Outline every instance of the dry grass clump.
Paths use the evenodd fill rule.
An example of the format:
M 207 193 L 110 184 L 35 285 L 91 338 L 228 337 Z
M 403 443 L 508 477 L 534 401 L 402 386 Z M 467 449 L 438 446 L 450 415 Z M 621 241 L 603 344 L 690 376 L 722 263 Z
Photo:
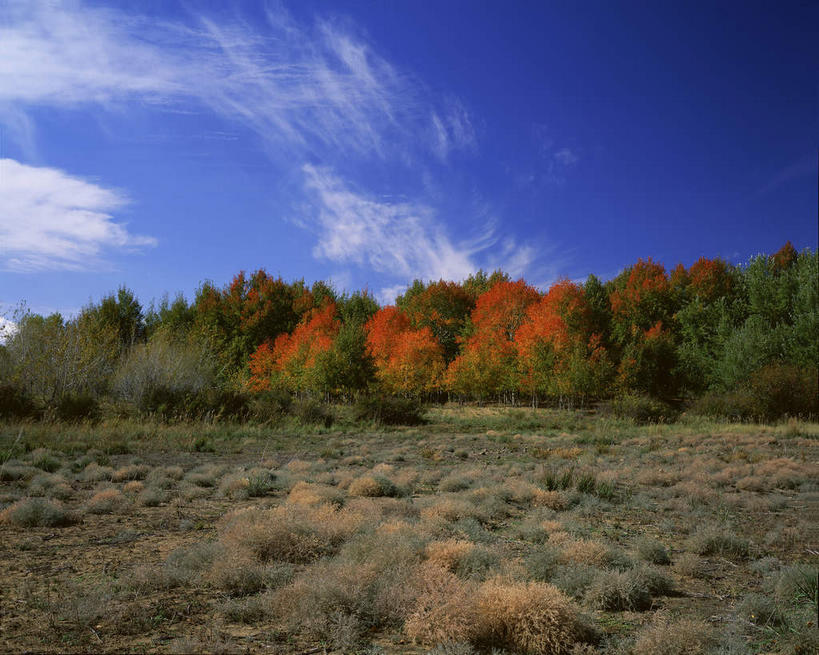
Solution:
M 303 507 L 286 504 L 267 510 L 248 508 L 228 516 L 221 534 L 221 541 L 228 549 L 244 554 L 259 562 L 267 562 L 275 559 L 293 563 L 305 563 L 334 552 L 341 544 L 361 527 L 365 520 L 365 516 L 356 512 L 325 505 L 314 507 Z
M 602 573 L 593 580 L 584 597 L 586 602 L 593 608 L 606 611 L 643 611 L 649 609 L 652 604 L 651 594 L 644 581 L 628 572 L 608 571 Z
M 372 497 L 394 497 L 402 495 L 398 487 L 390 480 L 382 476 L 373 474 L 374 475 L 365 475 L 353 480 L 349 486 L 348 493 L 353 496 Z
M 572 538 L 567 532 L 553 532 L 549 537 L 549 543 L 561 547 L 563 562 L 571 562 L 595 566 L 608 566 L 617 560 L 617 554 L 604 544 L 592 540 Z
M 258 564 L 233 557 L 224 552 L 215 557 L 209 570 L 203 574 L 202 581 L 232 597 L 241 597 L 256 594 L 267 589 L 272 589 L 283 586 L 292 580 L 294 571 L 292 565 L 281 563 L 266 565 Z
M 452 573 L 434 563 L 426 563 L 418 568 L 414 584 L 418 591 L 415 603 L 404 623 L 404 629 L 407 635 L 414 640 L 431 645 L 452 641 L 459 642 L 471 642 L 478 615 L 475 603 L 475 585 L 461 580 Z
M 336 488 L 331 486 L 300 481 L 295 484 L 288 495 L 287 502 L 294 505 L 311 506 L 315 506 L 325 504 L 340 506 L 344 503 L 344 494 Z
M 417 581 L 419 591 L 414 608 L 405 621 L 404 630 L 413 639 L 430 645 L 457 642 L 467 642 L 482 648 L 504 648 L 520 653 L 538 655 L 570 653 L 577 643 L 592 642 L 597 638 L 595 631 L 578 612 L 574 604 L 553 585 L 535 582 L 508 582 L 495 578 L 479 585 L 459 580 L 455 575 L 432 562 L 428 562 L 419 568 Z
M 228 498 L 235 499 L 245 499 L 249 498 L 248 488 L 249 486 L 249 478 L 242 472 L 225 475 L 222 479 L 219 485 L 219 490 L 220 494 Z
M 655 619 L 652 623 L 641 631 L 631 651 L 635 655 L 704 655 L 710 652 L 715 642 L 713 630 L 707 622 L 698 619 L 682 618 L 674 619 L 661 615 Z
M 160 488 L 152 487 L 148 487 L 139 494 L 138 500 L 141 505 L 145 507 L 157 507 L 168 501 L 168 496 L 167 492 Z
M 460 498 L 448 497 L 450 498 L 442 498 L 421 509 L 420 514 L 421 518 L 427 520 L 442 520 L 448 522 L 453 522 L 470 517 L 479 519 L 483 518 L 483 514 L 475 505 L 471 504 Z
M 566 509 L 568 503 L 565 494 L 556 490 L 549 491 L 541 489 L 537 489 L 535 494 L 532 500 L 532 504 L 537 507 L 546 507 L 555 511 L 561 511 Z
M 111 481 L 116 482 L 122 482 L 132 480 L 144 480 L 150 470 L 150 466 L 138 464 L 133 464 L 116 470 L 111 477 Z
M 9 524 L 21 527 L 66 527 L 77 523 L 81 520 L 77 514 L 67 511 L 58 503 L 41 498 L 23 498 L 3 510 L 0 514 L 0 524 Z
M 690 541 L 690 548 L 697 554 L 706 556 L 711 555 L 717 555 L 732 560 L 739 560 L 746 559 L 750 552 L 750 544 L 748 540 L 715 527 L 707 527 L 693 536 Z
M 98 482 L 106 480 L 111 480 L 114 473 L 113 468 L 106 466 L 101 466 L 96 462 L 90 462 L 84 469 L 80 477 L 84 482 Z
M 675 572 L 679 575 L 694 578 L 702 578 L 706 577 L 708 572 L 705 560 L 693 553 L 682 553 L 676 560 L 673 567 Z
M 442 541 L 437 541 L 427 544 L 425 551 L 427 561 L 451 572 L 462 578 L 480 580 L 486 578 L 489 572 L 499 566 L 500 560 L 496 552 L 462 539 L 449 539 Z
M 462 474 L 454 474 L 454 473 L 445 477 L 438 482 L 438 490 L 444 492 L 457 492 L 465 490 L 471 487 L 474 481 L 473 477 Z
M 0 466 L 0 482 L 15 482 L 29 478 L 35 473 L 36 469 L 16 460 L 8 460 Z
M 639 557 L 643 560 L 652 564 L 662 565 L 666 565 L 670 563 L 670 557 L 668 551 L 662 543 L 654 539 L 643 537 L 637 541 L 637 545 L 636 550 Z
M 63 476 L 56 474 L 42 473 L 32 478 L 28 486 L 28 495 L 33 496 L 48 496 L 53 495 L 52 490 L 61 485 L 63 486 L 67 485 L 67 481 Z
M 204 465 L 188 472 L 183 479 L 189 484 L 204 488 L 212 488 L 216 487 L 219 481 L 226 471 L 223 468 L 215 465 Z
M 86 511 L 92 514 L 105 514 L 114 512 L 122 509 L 128 503 L 127 498 L 117 489 L 112 488 L 102 490 L 94 494 L 89 500 L 86 505 Z
M 123 493 L 129 494 L 133 495 L 138 494 L 144 489 L 144 482 L 134 480 L 126 483 L 122 489 Z
M 184 469 L 180 466 L 167 466 L 162 469 L 163 474 L 172 480 L 177 481 L 182 480 L 184 476 Z
M 312 462 L 298 459 L 293 459 L 286 465 L 286 469 L 292 473 L 305 473 L 311 470 L 313 464 Z
M 356 537 L 347 543 L 337 557 L 320 561 L 308 568 L 289 585 L 273 593 L 271 600 L 274 615 L 281 618 L 290 629 L 299 631 L 313 638 L 327 642 L 332 648 L 344 652 L 358 652 L 358 648 L 368 631 L 399 627 L 413 599 L 414 589 L 411 583 L 415 567 L 421 556 L 422 547 L 417 540 L 407 539 L 402 535 L 383 536 L 364 534 Z
M 473 629 L 472 642 L 482 646 L 507 648 L 515 652 L 533 655 L 558 655 L 571 653 L 577 643 L 589 643 L 597 640 L 596 633 L 589 623 L 581 616 L 572 601 L 552 585 L 538 582 L 506 582 L 494 579 L 484 583 L 478 590 L 476 602 L 477 619 Z

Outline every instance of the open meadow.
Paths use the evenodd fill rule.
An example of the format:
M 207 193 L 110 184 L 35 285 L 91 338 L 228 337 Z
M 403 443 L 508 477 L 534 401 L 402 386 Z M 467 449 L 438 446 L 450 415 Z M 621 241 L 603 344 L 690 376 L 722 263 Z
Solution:
M 474 653 L 810 653 L 819 648 L 816 596 L 819 531 L 819 424 L 793 421 L 772 425 L 715 422 L 684 416 L 675 424 L 643 425 L 590 412 L 445 406 L 427 410 L 425 423 L 412 427 L 389 427 L 348 421 L 341 406 L 331 427 L 289 420 L 274 425 L 185 423 L 169 424 L 107 421 L 96 424 L 9 423 L 0 428 L 0 649 L 4 652 L 75 652 L 428 653 L 455 655 Z

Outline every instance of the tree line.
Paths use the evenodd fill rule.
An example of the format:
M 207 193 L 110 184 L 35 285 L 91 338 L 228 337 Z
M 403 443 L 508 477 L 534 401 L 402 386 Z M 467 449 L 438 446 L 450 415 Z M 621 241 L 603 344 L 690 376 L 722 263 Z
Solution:
M 692 405 L 701 412 L 746 418 L 817 414 L 817 371 L 819 367 L 819 257 L 810 248 L 798 253 L 789 242 L 773 255 L 762 254 L 737 267 L 717 257 L 670 269 L 651 259 L 641 259 L 605 283 L 592 274 L 582 283 L 562 279 L 543 292 L 500 271 L 475 273 L 462 282 L 417 280 L 391 305 L 381 307 L 367 291 L 341 295 L 326 283 L 287 282 L 263 271 L 237 274 L 226 286 L 202 283 L 191 303 L 181 295 L 144 308 L 126 287 L 86 307 L 74 319 L 23 312 L 17 319 L 18 329 L 0 348 L 0 412 L 10 416 L 34 412 L 70 416 L 98 410 L 101 400 L 128 412 L 225 413 L 284 394 L 340 400 L 373 393 L 430 401 L 453 400 L 576 407 L 606 398 L 654 398 L 668 403 Z

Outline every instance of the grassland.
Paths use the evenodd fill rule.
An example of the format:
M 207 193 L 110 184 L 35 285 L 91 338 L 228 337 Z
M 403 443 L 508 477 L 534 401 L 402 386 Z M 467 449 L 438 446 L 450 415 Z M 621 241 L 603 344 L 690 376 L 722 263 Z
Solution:
M 339 420 L 330 428 L 287 422 L 271 425 L 106 423 L 94 425 L 10 424 L 0 427 L 0 651 L 112 651 L 316 653 L 637 653 L 817 653 L 816 586 L 819 540 L 819 425 L 792 421 L 775 426 L 715 423 L 684 417 L 676 424 L 643 426 L 591 414 L 536 410 L 443 407 L 429 410 L 424 426 L 391 429 Z

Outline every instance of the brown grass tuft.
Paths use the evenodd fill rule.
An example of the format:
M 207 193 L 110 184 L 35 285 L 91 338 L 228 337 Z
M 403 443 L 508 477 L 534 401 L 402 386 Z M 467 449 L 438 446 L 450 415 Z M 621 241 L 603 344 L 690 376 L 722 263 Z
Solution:
M 714 643 L 713 631 L 706 621 L 686 618 L 672 619 L 664 616 L 660 616 L 640 633 L 632 649 L 633 655 L 701 655 L 709 652 Z
M 253 561 L 266 562 L 276 559 L 293 563 L 305 563 L 334 552 L 348 538 L 361 527 L 366 517 L 359 513 L 326 505 L 310 508 L 288 505 L 282 505 L 266 511 L 251 507 L 228 516 L 220 539 L 228 549 L 239 554 L 249 556 Z
M 427 562 L 419 568 L 414 582 L 418 590 L 415 604 L 405 621 L 404 628 L 407 635 L 414 640 L 431 645 L 452 641 L 471 641 L 477 616 L 474 600 L 475 585 L 460 580 L 452 573 L 434 563 Z
M 533 582 L 504 582 L 498 579 L 486 581 L 479 589 L 476 605 L 477 617 L 472 640 L 479 645 L 507 648 L 516 652 L 532 655 L 558 655 L 570 653 L 577 642 L 589 642 L 595 639 L 594 631 L 579 615 L 575 605 L 552 584 Z
M 463 540 L 449 539 L 451 540 L 433 542 L 427 545 L 426 550 L 426 555 L 429 562 L 437 565 L 451 572 L 455 572 L 461 562 L 475 547 L 473 543 Z
M 114 512 L 123 508 L 128 501 L 119 490 L 111 488 L 100 491 L 93 495 L 88 502 L 86 508 L 89 513 L 96 514 L 105 514 Z

